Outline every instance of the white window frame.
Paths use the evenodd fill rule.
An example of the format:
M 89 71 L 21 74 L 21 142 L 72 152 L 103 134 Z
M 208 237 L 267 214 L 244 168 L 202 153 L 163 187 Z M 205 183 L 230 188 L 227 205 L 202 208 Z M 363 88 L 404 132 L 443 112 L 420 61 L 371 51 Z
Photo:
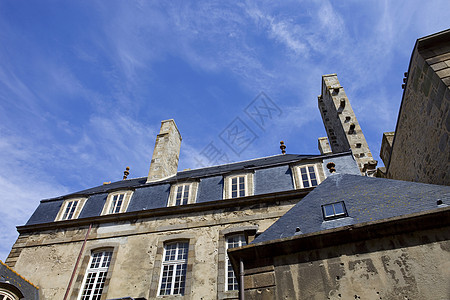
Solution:
M 90 258 L 87 270 L 82 283 L 78 300 L 97 300 L 101 298 L 106 279 L 108 274 L 108 270 L 110 266 L 113 254 L 112 250 L 103 250 L 99 251 L 92 252 Z M 90 289 L 87 294 L 83 295 L 86 289 L 86 283 L 89 278 L 93 278 L 92 285 Z M 100 259 L 98 262 L 98 266 L 92 266 L 94 258 L 98 257 L 100 254 Z M 100 289 L 100 293 L 94 294 L 97 289 Z M 99 282 L 99 280 L 103 280 L 103 282 Z M 92 274 L 92 276 L 89 275 Z
M 129 203 L 133 193 L 132 191 L 115 191 L 117 192 L 110 193 L 108 196 L 102 211 L 101 215 L 104 215 L 113 214 L 126 212 Z M 115 210 L 117 203 L 118 202 L 114 203 L 115 199 L 115 197 L 120 197 L 120 195 L 123 195 L 123 197 L 120 208 L 118 212 L 114 212 L 113 209 Z
M 158 288 L 158 296 L 171 295 L 184 295 L 186 290 L 187 269 L 189 252 L 189 241 L 176 241 L 174 242 L 169 242 L 164 244 L 164 248 L 162 260 L 161 269 Z M 167 291 L 167 287 L 163 289 L 163 279 L 166 274 L 165 267 L 173 269 L 171 271 L 167 268 L 167 272 L 172 272 L 172 275 L 167 275 L 166 283 L 169 282 L 170 284 L 169 293 L 161 293 Z M 168 247 L 174 245 L 175 245 L 175 252 L 174 259 L 167 259 L 166 255 L 168 250 Z M 175 285 L 177 278 L 177 270 L 180 266 L 181 270 L 181 274 L 182 286 L 178 287 L 176 292 Z M 184 253 L 180 252 L 183 250 L 187 251 Z M 182 245 L 184 247 L 179 247 Z M 183 256 L 180 258 L 179 256 Z
M 177 206 L 189 204 L 192 204 L 196 202 L 196 199 L 198 187 L 198 182 L 185 182 L 183 183 L 174 184 L 171 186 L 171 190 L 168 203 L 168 206 Z M 182 190 L 182 194 L 183 196 L 186 188 L 187 186 L 189 189 L 188 197 L 186 203 L 183 203 L 177 204 L 177 193 L 179 188 L 183 189 Z
M 225 271 L 225 291 L 231 291 L 238 290 L 238 287 L 239 281 L 234 272 L 232 268 L 231 262 L 229 259 L 228 254 L 226 254 L 225 265 L 226 266 Z M 235 234 L 229 235 L 225 237 L 226 241 L 226 245 L 225 249 L 227 250 L 231 248 L 239 247 L 247 245 L 245 235 L 244 233 L 239 233 Z M 230 243 L 229 239 L 235 238 L 237 237 L 238 239 L 237 244 L 232 247 L 230 247 Z M 232 280 L 232 284 L 231 284 L 233 288 L 230 289 L 230 285 L 229 281 L 230 279 Z M 232 278 L 229 278 L 231 274 Z
M 301 189 L 313 187 L 318 186 L 321 182 L 317 164 L 300 164 L 302 165 L 298 165 L 294 166 L 294 181 L 296 189 Z M 306 168 L 306 173 L 309 185 L 309 186 L 306 187 L 304 186 L 301 172 L 301 168 Z M 312 181 L 311 176 L 309 169 L 311 167 L 312 167 L 314 171 L 315 179 L 317 183 L 316 185 L 312 185 Z
M 253 173 L 247 173 L 241 174 L 243 173 L 239 174 L 235 174 L 227 176 L 224 179 L 224 196 L 223 194 L 224 199 L 232 199 L 242 197 L 250 196 L 254 194 L 253 187 Z M 232 192 L 232 183 L 233 179 L 237 179 L 238 180 L 237 185 L 239 188 L 239 179 L 237 178 L 242 178 L 244 181 L 244 196 L 240 196 L 239 194 L 235 197 L 233 197 Z
M 85 198 L 72 198 L 64 200 L 64 201 L 55 219 L 55 221 L 60 221 L 76 219 L 78 218 L 85 203 L 87 199 Z M 74 202 L 76 205 L 75 209 L 73 209 Z

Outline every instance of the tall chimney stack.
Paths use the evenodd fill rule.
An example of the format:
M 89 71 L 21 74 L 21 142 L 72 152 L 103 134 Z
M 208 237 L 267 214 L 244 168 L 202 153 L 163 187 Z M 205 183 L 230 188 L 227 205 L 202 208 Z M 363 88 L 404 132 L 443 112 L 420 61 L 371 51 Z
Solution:
M 161 127 L 160 132 L 157 136 L 148 176 L 147 183 L 157 181 L 171 176 L 176 175 L 177 171 L 182 137 L 174 121 L 174 119 L 161 121 Z

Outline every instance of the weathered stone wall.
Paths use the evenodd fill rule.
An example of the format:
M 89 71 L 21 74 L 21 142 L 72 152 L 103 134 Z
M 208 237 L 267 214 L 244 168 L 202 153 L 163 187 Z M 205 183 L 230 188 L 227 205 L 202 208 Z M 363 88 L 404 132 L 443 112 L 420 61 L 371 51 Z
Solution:
M 291 255 L 281 256 L 276 257 L 265 265 L 260 263 L 258 267 L 245 270 L 245 299 L 379 299 L 450 299 L 450 227 L 382 238 L 310 251 L 297 252 Z
M 134 220 L 129 222 L 95 225 L 92 229 L 81 257 L 81 261 L 70 292 L 70 299 L 76 299 L 84 276 L 91 251 L 100 248 L 112 248 L 114 252 L 103 299 L 117 298 L 126 296 L 152 298 L 151 287 L 156 287 L 155 294 L 159 282 L 161 253 L 164 241 L 173 240 L 189 240 L 191 246 L 188 263 L 192 263 L 192 270 L 187 283 L 190 287 L 183 299 L 219 299 L 229 296 L 236 297 L 237 293 L 218 292 L 218 284 L 219 273 L 219 243 L 225 240 L 220 235 L 231 228 L 248 228 L 257 226 L 258 231 L 264 231 L 289 209 L 293 206 L 298 199 L 271 204 L 263 203 L 250 206 L 199 212 Z M 16 244 L 12 249 L 20 253 L 13 268 L 40 287 L 41 300 L 52 299 L 63 299 L 72 272 L 87 231 L 87 227 L 55 230 L 31 234 L 19 237 L 20 244 Z
M 351 149 L 362 174 L 365 175 L 368 168 L 375 170 L 376 163 L 373 161 L 373 157 L 370 150 L 357 119 L 344 90 L 337 78 L 336 74 L 322 75 L 322 94 L 318 99 L 318 105 L 326 129 L 332 152 L 337 153 L 345 152 Z M 321 142 L 319 139 L 319 147 Z
M 390 158 L 392 147 L 393 140 L 394 138 L 395 132 L 385 132 L 384 134 L 383 132 L 382 142 L 380 152 L 380 157 L 385 165 L 386 166 L 388 165 Z
M 177 172 L 180 150 L 182 139 L 174 120 L 170 119 L 161 122 L 160 132 L 157 136 L 149 171 L 147 182 L 151 182 L 159 180 L 176 174 Z
M 419 40 L 413 53 L 408 74 L 407 82 L 399 115 L 397 125 L 390 162 L 387 171 L 387 178 L 437 184 L 450 185 L 450 132 L 450 31 L 445 34 L 445 40 L 438 39 L 435 44 L 432 40 L 438 37 L 430 37 L 423 41 Z

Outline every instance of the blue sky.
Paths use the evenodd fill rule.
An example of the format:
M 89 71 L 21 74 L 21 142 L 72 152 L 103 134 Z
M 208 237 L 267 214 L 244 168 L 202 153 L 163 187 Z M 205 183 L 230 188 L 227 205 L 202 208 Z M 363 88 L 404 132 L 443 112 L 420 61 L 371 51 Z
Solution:
M 131 167 L 130 177 L 147 176 L 155 139 L 161 120 L 174 118 L 183 137 L 179 170 L 199 167 L 198 161 L 209 162 L 201 155 L 211 144 L 231 161 L 236 161 L 279 154 L 279 140 L 285 140 L 288 153 L 317 154 L 317 137 L 326 136 L 317 105 L 317 97 L 320 93 L 322 74 L 336 73 L 347 93 L 373 154 L 378 158 L 382 133 L 394 130 L 402 93 L 401 84 L 416 39 L 448 28 L 450 17 L 449 1 L 317 1 L 259 1 L 228 4 L 221 1 L 101 1 L 5 1 L 0 2 L 0 163 L 2 170 L 0 177 L 0 259 L 4 260 L 17 236 L 15 226 L 24 224 L 41 200 L 121 179 L 126 165 Z M 258 95 L 266 95 L 278 109 L 263 126 L 259 126 L 244 111 Z M 221 138 L 221 133 L 235 122 L 246 125 L 252 134 L 252 142 L 238 151 L 229 147 Z

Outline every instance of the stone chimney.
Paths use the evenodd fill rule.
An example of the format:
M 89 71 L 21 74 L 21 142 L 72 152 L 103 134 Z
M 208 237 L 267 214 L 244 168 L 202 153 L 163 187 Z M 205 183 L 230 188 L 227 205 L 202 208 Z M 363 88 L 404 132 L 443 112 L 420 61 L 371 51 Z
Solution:
M 147 183 L 157 181 L 171 176 L 176 175 L 177 171 L 182 138 L 176 125 L 174 119 L 161 121 L 161 127 L 160 132 L 157 136 L 154 149 L 147 181 Z
M 326 137 L 322 137 L 318 138 L 318 146 L 319 150 L 322 155 L 327 154 L 328 154 L 332 153 L 331 148 L 329 144 L 328 138 Z

